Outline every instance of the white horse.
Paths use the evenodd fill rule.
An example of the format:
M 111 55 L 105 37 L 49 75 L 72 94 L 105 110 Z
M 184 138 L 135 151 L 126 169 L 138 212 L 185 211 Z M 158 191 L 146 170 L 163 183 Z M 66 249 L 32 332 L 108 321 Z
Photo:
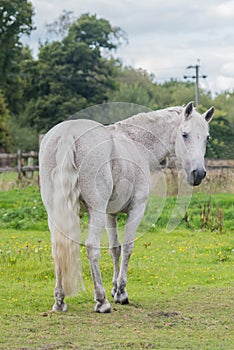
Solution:
M 51 234 L 53 256 L 55 265 L 56 283 L 54 295 L 55 301 L 53 310 L 66 311 L 67 307 L 64 301 L 65 296 L 76 294 L 78 280 L 81 279 L 81 265 L 79 257 L 80 239 L 79 211 L 80 207 L 88 211 L 89 223 L 86 245 L 94 286 L 96 304 L 95 311 L 103 313 L 110 312 L 111 306 L 106 297 L 99 266 L 101 232 L 106 228 L 109 240 L 109 247 L 114 267 L 112 295 L 116 303 L 128 304 L 128 295 L 126 289 L 128 262 L 133 249 L 135 232 L 144 214 L 147 199 L 150 189 L 151 174 L 156 165 L 164 159 L 169 154 L 175 154 L 186 174 L 188 183 L 193 186 L 199 185 L 206 175 L 204 164 L 204 158 L 207 140 L 209 139 L 208 123 L 212 117 L 215 109 L 212 107 L 202 115 L 195 110 L 192 101 L 185 107 L 176 107 L 139 114 L 109 126 L 104 126 L 99 123 L 89 120 L 73 120 L 62 122 L 50 130 L 42 140 L 39 157 L 40 167 L 40 184 L 42 199 L 48 214 L 48 223 Z M 123 242 L 120 244 L 117 229 L 117 217 L 120 212 L 127 213 Z M 119 260 L 122 253 L 122 258 L 119 270 Z

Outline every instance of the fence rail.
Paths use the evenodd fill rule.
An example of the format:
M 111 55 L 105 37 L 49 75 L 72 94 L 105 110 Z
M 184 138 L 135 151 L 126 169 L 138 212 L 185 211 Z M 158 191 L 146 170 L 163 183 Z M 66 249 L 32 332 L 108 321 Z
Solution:
M 206 159 L 206 167 L 212 169 L 233 169 L 234 167 L 234 159 Z
M 37 163 L 38 165 L 38 152 L 33 151 L 27 152 L 23 152 L 20 150 L 18 150 L 17 153 L 0 153 L 0 173 L 13 172 L 17 172 L 18 174 L 18 179 L 21 180 L 23 176 L 25 177 L 29 177 L 33 175 L 33 172 L 38 170 L 39 166 L 34 164 Z M 12 167 L 12 163 L 15 163 L 15 167 L 14 164 Z M 1 165 L 4 164 L 6 165 Z
M 0 153 L 0 173 L 11 172 L 18 172 L 18 180 L 22 179 L 23 176 L 26 177 L 32 176 L 34 171 L 39 171 L 38 160 L 38 152 L 33 151 L 27 152 L 23 152 L 20 150 L 18 150 L 17 153 Z M 206 159 L 206 167 L 212 169 L 234 169 L 234 159 Z M 169 168 L 174 168 L 175 165 L 173 161 L 168 164 Z M 13 162 L 15 165 L 11 166 Z

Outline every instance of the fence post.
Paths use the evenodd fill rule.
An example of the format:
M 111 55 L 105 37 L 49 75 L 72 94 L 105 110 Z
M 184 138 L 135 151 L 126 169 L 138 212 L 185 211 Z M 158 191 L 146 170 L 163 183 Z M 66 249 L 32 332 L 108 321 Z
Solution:
M 17 166 L 18 176 L 18 180 L 21 180 L 22 178 L 22 163 L 21 150 L 18 150 L 17 153 Z
M 35 153 L 34 151 L 30 151 L 30 155 L 32 155 L 28 157 L 28 167 L 31 168 L 26 174 L 27 176 L 27 178 L 29 178 L 33 177 L 34 173 L 33 169 L 34 165 L 34 159 Z

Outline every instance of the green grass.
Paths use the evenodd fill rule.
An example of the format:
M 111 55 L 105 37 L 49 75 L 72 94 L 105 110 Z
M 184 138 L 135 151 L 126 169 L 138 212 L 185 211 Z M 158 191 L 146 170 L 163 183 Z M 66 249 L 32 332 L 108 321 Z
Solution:
M 142 231 L 138 233 L 130 263 L 128 277 L 128 291 L 131 305 L 126 306 L 114 305 L 110 294 L 112 274 L 112 265 L 108 250 L 103 246 L 100 263 L 107 296 L 112 303 L 112 313 L 105 315 L 94 314 L 93 289 L 85 248 L 81 247 L 83 266 L 83 277 L 86 290 L 75 297 L 67 298 L 68 312 L 64 314 L 50 312 L 53 302 L 54 270 L 46 215 L 36 186 L 21 186 L 1 193 L 0 212 L 0 327 L 1 331 L 0 342 L 0 349 L 127 349 L 197 349 L 224 350 L 233 349 L 234 337 L 234 316 L 233 311 L 234 273 L 233 204 L 234 196 L 230 194 L 210 195 L 210 210 L 207 226 L 201 229 L 201 210 L 209 203 L 208 195 L 197 194 L 193 196 L 187 215 L 178 228 L 172 232 L 167 232 L 165 228 L 176 198 L 168 198 L 162 215 L 158 222 L 152 223 L 147 231 Z M 221 232 L 216 221 L 218 203 L 219 208 L 224 208 Z M 121 229 L 124 222 L 124 215 L 118 220 Z M 84 216 L 82 225 L 86 227 L 86 217 Z

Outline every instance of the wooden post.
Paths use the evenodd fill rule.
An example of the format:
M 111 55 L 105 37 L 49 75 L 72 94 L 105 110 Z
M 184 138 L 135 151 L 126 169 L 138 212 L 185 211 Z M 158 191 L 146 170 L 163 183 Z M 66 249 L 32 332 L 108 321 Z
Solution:
M 26 175 L 28 177 L 26 178 L 30 178 L 33 177 L 34 173 L 33 169 L 34 165 L 34 161 L 35 153 L 34 151 L 30 151 L 30 155 L 32 155 L 28 157 L 28 167 L 32 169 L 28 171 Z
M 21 150 L 18 150 L 17 153 L 17 166 L 18 176 L 18 180 L 21 180 L 22 178 L 22 163 Z

